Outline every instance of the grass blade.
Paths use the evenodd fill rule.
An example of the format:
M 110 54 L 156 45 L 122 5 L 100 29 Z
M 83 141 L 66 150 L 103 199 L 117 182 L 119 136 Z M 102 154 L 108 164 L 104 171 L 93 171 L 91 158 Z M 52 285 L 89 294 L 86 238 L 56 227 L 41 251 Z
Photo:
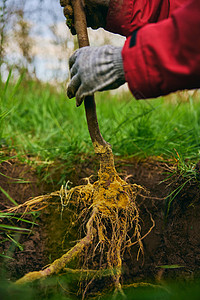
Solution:
M 18 206 L 17 202 L 3 189 L 0 185 L 0 190 L 12 203 L 16 206 Z
M 22 228 L 14 226 L 7 225 L 3 224 L 0 224 L 0 229 L 5 230 L 20 231 L 26 231 L 30 232 L 31 230 L 26 228 Z
M 17 241 L 8 234 L 6 234 L 9 239 L 22 251 L 23 251 L 23 246 Z
M 15 259 L 11 257 L 3 254 L 0 254 L 0 257 L 6 258 L 14 260 Z
M 157 266 L 157 268 L 168 269 L 185 268 L 184 267 L 186 266 L 181 266 L 177 264 L 173 264 L 175 265 L 165 265 Z

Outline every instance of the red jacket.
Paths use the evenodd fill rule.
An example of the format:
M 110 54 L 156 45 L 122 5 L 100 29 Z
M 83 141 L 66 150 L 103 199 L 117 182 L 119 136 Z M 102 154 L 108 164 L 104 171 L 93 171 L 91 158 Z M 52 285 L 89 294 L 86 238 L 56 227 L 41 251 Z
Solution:
M 177 90 L 200 88 L 200 4 L 199 0 L 111 0 L 110 2 L 107 20 L 107 30 L 124 35 L 127 37 L 122 53 L 126 81 L 127 81 L 130 89 L 136 98 L 150 98 L 164 95 Z M 133 42 L 133 36 L 137 29 L 136 42 Z

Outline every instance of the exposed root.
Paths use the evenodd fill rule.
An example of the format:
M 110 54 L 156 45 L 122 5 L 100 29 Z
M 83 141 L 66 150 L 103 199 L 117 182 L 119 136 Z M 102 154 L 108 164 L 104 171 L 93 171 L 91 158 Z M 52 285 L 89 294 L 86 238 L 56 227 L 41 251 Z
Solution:
M 46 277 L 50 275 L 59 273 L 66 265 L 69 262 L 73 259 L 80 253 L 81 253 L 86 246 L 91 243 L 96 230 L 94 229 L 93 224 L 94 218 L 98 210 L 94 209 L 92 214 L 87 224 L 87 232 L 86 236 L 82 239 L 72 248 L 65 254 L 60 258 L 54 261 L 53 263 L 43 270 L 28 273 L 23 277 L 19 279 L 16 283 L 18 284 L 22 284 Z
M 137 259 L 139 259 L 140 254 L 144 255 L 144 252 L 142 240 L 149 234 L 155 225 L 154 220 L 149 212 L 152 225 L 148 232 L 142 235 L 141 230 L 141 221 L 137 199 L 141 195 L 146 193 L 144 188 L 135 184 L 129 184 L 120 178 L 115 170 L 112 152 L 110 147 L 99 149 L 96 145 L 96 151 L 100 156 L 100 168 L 97 181 L 92 184 L 89 179 L 86 185 L 78 186 L 68 190 L 62 186 L 61 190 L 50 194 L 32 199 L 17 207 L 9 210 L 13 211 L 20 208 L 25 208 L 25 211 L 41 208 L 48 204 L 48 201 L 55 197 L 60 196 L 62 208 L 73 206 L 81 206 L 81 212 L 79 212 L 79 218 L 82 224 L 86 224 L 86 232 L 84 237 L 76 243 L 76 245 L 60 258 L 56 260 L 49 266 L 43 270 L 29 273 L 16 282 L 20 284 L 46 277 L 50 275 L 59 273 L 61 270 L 65 270 L 70 261 L 78 255 L 82 257 L 82 265 L 79 271 L 83 269 L 89 270 L 92 269 L 93 277 L 86 286 L 83 296 L 89 288 L 93 280 L 99 276 L 99 270 L 109 270 L 108 276 L 112 277 L 115 289 L 115 295 L 119 293 L 124 296 L 121 284 L 122 272 L 122 262 L 126 249 L 131 247 L 137 244 Z
M 48 206 L 50 201 L 56 197 L 57 197 L 60 195 L 60 191 L 56 191 L 49 194 L 39 196 L 29 200 L 17 206 L 6 209 L 8 210 L 6 211 L 11 213 L 19 211 L 20 209 L 24 209 L 23 214 L 27 213 L 29 211 L 38 211 L 43 209 L 47 207 Z
M 100 278 L 110 276 L 114 275 L 113 274 L 113 269 L 102 269 L 98 270 L 88 269 L 77 269 L 65 268 L 62 270 L 68 274 L 77 275 L 81 277 L 82 279 L 86 278 L 84 279 L 94 278 L 92 277 Z

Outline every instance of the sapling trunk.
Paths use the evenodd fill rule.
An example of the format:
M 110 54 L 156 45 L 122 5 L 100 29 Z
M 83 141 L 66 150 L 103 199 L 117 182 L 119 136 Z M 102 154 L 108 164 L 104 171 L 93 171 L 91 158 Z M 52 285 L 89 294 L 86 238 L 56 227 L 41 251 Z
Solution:
M 84 102 L 86 115 L 89 133 L 96 152 L 98 153 L 100 149 L 100 148 L 97 147 L 100 146 L 107 148 L 108 144 L 103 138 L 100 132 L 100 131 L 97 118 L 96 110 L 96 106 L 95 102 L 94 95 L 90 96 L 86 96 Z M 79 0 L 71 0 L 72 3 L 74 15 L 74 25 L 76 30 L 79 47 L 80 48 L 87 46 L 89 46 L 89 40 L 87 30 L 86 16 L 85 15 L 84 8 L 81 1 Z
M 84 102 L 86 115 L 89 133 L 94 146 L 94 148 L 97 144 L 103 146 L 104 148 L 107 144 L 106 142 L 101 135 L 98 123 L 96 111 L 96 106 L 94 98 L 94 95 L 90 96 L 86 96 Z M 87 27 L 86 18 L 83 6 L 81 1 L 79 0 L 72 0 L 72 3 L 74 15 L 74 24 L 76 31 L 78 40 L 79 48 L 86 47 L 84 46 L 89 46 L 89 40 L 87 31 Z

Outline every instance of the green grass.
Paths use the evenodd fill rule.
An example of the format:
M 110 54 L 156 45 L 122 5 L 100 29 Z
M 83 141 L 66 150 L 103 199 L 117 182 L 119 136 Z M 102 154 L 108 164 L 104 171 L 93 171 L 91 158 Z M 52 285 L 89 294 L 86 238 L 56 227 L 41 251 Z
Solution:
M 14 148 L 18 156 L 29 155 L 35 157 L 35 162 L 40 161 L 43 165 L 48 164 L 58 159 L 73 162 L 74 158 L 81 154 L 86 157 L 88 153 L 94 153 L 88 132 L 85 118 L 84 107 L 76 108 L 74 100 L 68 100 L 66 96 L 64 87 L 58 93 L 55 88 L 39 83 L 32 81 L 27 81 L 20 77 L 16 84 L 11 84 L 11 78 L 9 77 L 6 84 L 0 82 L 0 118 L 1 126 L 0 137 L 1 145 L 5 145 L 10 148 Z M 96 94 L 97 111 L 100 128 L 105 139 L 112 145 L 114 154 L 122 156 L 140 156 L 144 157 L 161 155 L 167 157 L 176 156 L 176 151 L 183 159 L 187 158 L 197 160 L 200 153 L 200 96 L 189 96 L 189 102 L 182 102 L 179 95 L 174 102 L 167 100 L 171 97 L 142 101 L 135 101 L 129 92 L 112 96 L 109 92 L 105 92 Z

